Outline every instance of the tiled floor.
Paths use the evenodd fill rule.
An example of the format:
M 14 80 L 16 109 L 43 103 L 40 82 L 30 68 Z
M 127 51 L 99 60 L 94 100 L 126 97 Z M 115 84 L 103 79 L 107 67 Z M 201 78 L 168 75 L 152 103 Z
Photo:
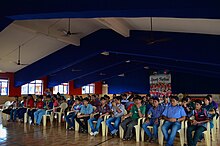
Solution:
M 3 121 L 3 122 L 0 126 L 0 146 L 35 146 L 62 146 L 66 145 L 83 146 L 108 146 L 108 145 L 112 146 L 116 145 L 123 146 L 160 146 L 157 144 L 150 144 L 146 142 L 142 142 L 136 143 L 134 140 L 125 142 L 121 140 L 117 137 L 113 138 L 111 136 L 105 137 L 103 137 L 100 135 L 96 137 L 91 136 L 87 134 L 84 134 L 72 131 L 66 131 L 64 123 L 60 124 L 55 123 L 52 125 L 48 125 L 45 129 L 43 126 L 37 127 L 31 126 L 28 124 L 18 123 L 10 123 Z M 212 143 L 212 146 L 216 146 L 220 145 L 220 140 L 218 137 L 216 142 Z M 175 146 L 179 146 L 179 137 L 177 137 L 174 144 Z M 202 142 L 197 145 L 201 146 L 205 146 L 205 142 Z M 219 135 L 219 131 L 218 129 L 218 133 Z

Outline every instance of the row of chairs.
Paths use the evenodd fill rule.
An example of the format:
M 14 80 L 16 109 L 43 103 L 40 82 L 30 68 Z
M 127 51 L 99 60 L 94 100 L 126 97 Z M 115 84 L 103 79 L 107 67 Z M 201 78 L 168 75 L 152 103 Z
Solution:
M 68 104 L 66 103 L 62 103 L 60 106 L 56 107 L 52 108 L 54 109 L 46 110 L 45 115 L 43 115 L 43 126 L 46 126 L 47 122 L 47 118 L 49 117 L 50 118 L 50 122 L 52 123 L 55 116 L 59 117 L 58 118 L 58 122 L 61 123 L 62 116 L 63 116 L 65 111 L 68 106 Z M 29 108 L 27 108 L 26 112 L 24 114 L 24 123 L 26 123 L 24 124 L 29 123 L 27 122 L 31 120 L 29 116 L 28 115 L 29 110 L 32 110 Z M 1 106 L 0 111 L 1 112 L 5 109 L 6 109 L 10 106 L 7 106 L 12 104 L 8 103 L 11 101 L 7 101 L 5 104 L 1 105 L 0 106 Z M 7 120 L 10 119 L 10 116 L 7 114 L 2 113 L 2 118 L 3 120 Z
M 219 117 L 217 120 L 216 115 L 213 120 L 214 126 L 215 127 L 210 130 L 210 122 L 208 122 L 207 127 L 207 131 L 205 131 L 203 132 L 205 140 L 206 145 L 209 146 L 210 146 L 211 142 L 211 140 L 214 141 L 216 140 L 216 129 L 217 129 L 220 127 L 218 126 L 219 122 Z M 138 124 L 135 126 L 133 127 L 135 128 L 136 142 L 139 142 L 141 137 L 142 142 L 143 140 L 144 142 L 145 133 L 142 127 L 140 126 L 144 123 L 145 119 L 146 118 L 139 118 L 138 120 Z M 184 143 L 187 143 L 187 121 L 182 121 L 181 124 L 181 129 L 179 130 L 178 131 L 180 138 L 180 142 L 181 146 L 184 146 Z M 163 145 L 164 137 L 161 128 L 163 124 L 164 120 L 160 120 L 160 125 L 158 129 L 158 137 L 159 137 L 158 141 L 160 145 Z M 102 131 L 102 136 L 107 136 L 108 134 L 108 128 L 106 124 L 106 121 L 109 117 L 109 115 L 104 117 L 104 121 L 101 123 Z M 122 138 L 124 137 L 124 131 L 122 127 L 120 125 L 119 128 L 119 137 Z M 75 119 L 75 131 L 79 131 L 79 125 Z M 88 123 L 88 132 L 91 132 L 91 129 Z M 147 127 L 151 130 L 153 130 L 153 126 L 149 126 Z M 68 123 L 66 123 L 66 128 L 68 127 Z M 95 124 L 98 122 L 94 121 L 94 125 Z M 66 113 L 69 114 L 70 112 Z M 114 124 L 113 121 L 112 124 Z M 212 136 L 210 134 L 211 132 Z M 125 114 L 127 114 L 126 112 Z

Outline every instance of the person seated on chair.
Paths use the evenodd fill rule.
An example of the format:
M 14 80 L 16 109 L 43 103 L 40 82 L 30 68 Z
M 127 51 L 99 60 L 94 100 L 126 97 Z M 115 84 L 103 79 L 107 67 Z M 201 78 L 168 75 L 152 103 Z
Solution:
M 125 108 L 123 104 L 121 104 L 121 96 L 118 96 L 114 97 L 112 104 L 112 108 L 111 117 L 106 120 L 106 124 L 108 127 L 110 131 L 111 136 L 112 135 L 116 135 L 118 131 L 120 122 L 121 122 L 121 118 L 124 114 L 125 110 Z M 114 122 L 114 126 L 110 123 Z
M 129 113 L 131 109 L 134 104 L 133 100 L 134 96 L 135 95 L 131 95 L 131 97 L 130 95 L 128 99 L 129 103 L 128 101 L 125 105 L 126 110 L 127 110 Z
M 85 133 L 89 132 L 88 131 L 88 121 L 90 117 L 90 116 L 93 112 L 93 107 L 90 103 L 89 105 L 89 100 L 87 97 L 83 99 L 83 106 L 82 104 L 80 112 L 77 114 L 76 121 L 80 124 L 78 125 L 82 128 L 79 130 Z M 80 120 L 83 119 L 84 123 Z
M 93 106 L 97 107 L 101 105 L 99 98 L 95 96 L 97 95 L 93 94 L 91 97 L 90 105 L 91 104 Z
M 65 117 L 65 119 L 69 126 L 68 125 L 68 129 L 74 129 L 75 124 L 75 120 L 74 119 L 76 118 L 77 114 L 81 109 L 82 104 L 81 103 L 80 98 L 76 97 L 78 98 L 75 98 L 75 101 L 71 108 L 71 110 L 72 112 Z
M 147 113 L 152 106 L 153 108 L 153 97 L 150 97 L 148 102 L 147 102 L 145 106 L 146 106 L 146 113 L 144 114 L 148 114 Z
M 106 98 L 102 97 L 101 98 L 101 105 L 97 107 L 97 108 L 94 114 L 91 114 L 90 119 L 88 121 L 91 128 L 91 130 L 90 135 L 95 136 L 98 134 L 98 131 L 100 127 L 101 123 L 104 119 L 105 116 L 109 114 L 110 110 L 110 108 L 107 104 Z M 94 128 L 93 121 L 97 121 L 96 128 L 95 126 Z
M 163 102 L 161 104 L 164 108 L 165 110 L 166 107 L 171 105 L 170 100 L 169 102 L 169 97 L 164 95 L 163 98 Z
M 214 126 L 213 119 L 216 114 L 215 107 L 213 106 L 214 105 L 209 102 L 211 101 L 209 96 L 206 96 L 204 99 L 204 104 L 202 108 L 206 109 L 208 113 L 210 116 L 210 128 L 212 129 Z
M 187 130 L 187 140 L 188 146 L 196 146 L 199 139 L 203 133 L 206 129 L 207 125 L 207 122 L 209 122 L 209 116 L 207 110 L 204 108 L 202 108 L 202 101 L 200 100 L 196 100 L 195 103 L 195 110 L 194 110 L 188 115 L 189 119 L 190 122 L 188 122 L 189 124 Z M 192 136 L 192 132 L 195 131 L 193 138 Z
M 40 95 L 37 100 L 38 100 L 36 104 L 36 108 L 30 108 L 28 112 L 28 116 L 30 116 L 32 121 L 31 124 L 34 124 L 34 112 L 35 112 L 39 109 L 43 109 L 44 105 L 44 102 L 42 101 L 43 97 L 43 95 Z
M 162 114 L 164 110 L 164 107 L 161 105 L 159 105 L 159 98 L 154 98 L 153 103 L 153 107 L 150 108 L 146 116 L 147 117 L 146 121 L 142 126 L 142 127 L 147 135 L 148 135 L 149 139 L 149 142 L 154 142 L 158 137 L 158 128 L 160 124 L 160 119 Z M 153 131 L 154 135 L 152 135 L 148 128 L 148 126 L 153 126 Z
M 187 114 L 191 113 L 191 111 L 192 111 L 187 103 L 188 103 L 188 101 L 186 97 L 183 97 L 181 101 L 182 101 L 182 108 L 183 106 L 185 113 L 186 111 L 186 115 L 189 115 Z
M 48 95 L 47 94 L 46 99 L 44 102 L 44 105 L 43 109 L 38 109 L 38 110 L 34 112 L 34 118 L 36 121 L 36 125 L 38 125 L 39 126 L 41 122 L 43 115 L 45 115 L 47 109 L 48 110 L 53 108 L 53 100 L 52 102 L 51 97 L 52 96 Z
M 143 99 L 139 96 L 135 96 L 137 97 L 134 97 L 134 105 L 133 105 L 131 110 L 130 113 L 122 117 L 123 122 L 122 120 L 121 127 L 123 128 L 125 135 L 123 139 L 124 140 L 129 140 L 131 139 L 133 134 L 132 135 L 132 130 L 134 126 L 138 124 L 138 120 L 139 118 L 143 118 L 145 115 L 146 106 L 145 106 L 141 104 L 142 100 Z
M 25 100 L 24 105 L 24 107 L 19 109 L 18 108 L 17 115 L 21 122 L 23 122 L 24 116 L 25 112 L 26 114 L 27 108 L 33 108 L 34 106 L 34 100 L 32 95 L 30 93 L 27 98 L 27 100 Z
M 18 96 L 15 96 L 15 101 L 14 99 L 12 106 L 11 104 L 11 108 L 10 111 L 11 109 L 10 114 L 10 120 L 9 118 L 8 122 L 15 121 L 16 119 L 17 111 L 20 106 L 20 101 L 18 100 Z
M 173 143 L 176 136 L 177 131 L 180 129 L 181 129 L 181 121 L 185 120 L 186 114 L 183 108 L 183 107 L 178 105 L 179 98 L 176 96 L 171 96 L 171 106 L 167 106 L 162 114 L 162 118 L 165 120 L 162 126 L 162 130 L 166 143 L 167 141 L 166 146 L 173 146 Z M 170 133 L 168 132 L 170 128 Z

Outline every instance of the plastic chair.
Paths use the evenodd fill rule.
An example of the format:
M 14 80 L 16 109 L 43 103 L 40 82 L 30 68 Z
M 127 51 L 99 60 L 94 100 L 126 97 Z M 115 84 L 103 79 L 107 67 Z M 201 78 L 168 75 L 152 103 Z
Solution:
M 138 120 L 138 124 L 134 126 L 136 135 L 136 142 L 139 142 L 140 140 L 140 125 L 142 121 L 143 118 L 139 118 Z M 123 138 L 124 136 L 124 131 L 122 127 L 121 126 L 120 124 L 119 129 L 119 134 L 120 138 Z
M 211 144 L 210 130 L 210 122 L 208 122 L 207 125 L 207 130 L 203 132 L 205 140 L 206 146 L 210 146 Z M 186 120 L 185 123 L 185 140 L 187 144 L 187 129 L 188 125 Z
M 62 103 L 59 107 L 55 107 L 53 110 L 61 109 L 60 110 L 59 112 L 55 112 L 53 113 L 58 115 L 58 122 L 61 123 L 62 115 L 62 113 L 63 115 L 65 111 L 68 106 L 68 104 L 66 103 Z
M 106 131 L 105 129 L 106 133 L 105 131 L 106 135 L 105 136 L 109 135 L 108 134 L 108 126 L 106 124 Z M 120 128 L 122 126 L 119 126 L 119 128 L 119 137 L 121 132 L 120 131 L 122 128 Z M 127 113 L 127 112 L 128 111 L 124 110 L 124 115 L 128 114 Z M 107 117 L 106 115 L 106 121 L 110 116 L 109 114 Z M 114 122 L 113 122 L 110 124 L 114 124 Z
M 143 143 L 145 139 L 144 140 L 145 132 L 143 128 L 141 128 L 141 139 Z M 148 130 L 149 128 L 152 133 L 153 130 L 153 126 L 147 126 Z M 144 124 L 145 120 L 145 118 L 143 118 L 142 122 L 142 126 Z M 158 132 L 160 128 L 161 130 L 161 123 L 158 128 Z
M 54 115 L 53 110 L 55 109 L 49 109 L 51 110 L 46 110 L 45 115 L 43 115 L 43 126 L 46 126 L 46 121 L 48 116 L 50 119 L 50 121 L 52 124 Z
M 68 111 L 67 114 L 68 115 L 71 113 L 75 112 L 73 111 Z M 66 121 L 66 129 L 68 129 L 68 123 Z
M 181 123 L 181 129 L 177 131 L 179 133 L 180 137 L 180 145 L 183 146 L 184 146 L 184 130 L 185 124 L 184 126 L 185 122 L 183 120 Z M 160 122 L 160 126 L 161 128 L 158 129 L 158 135 L 159 139 L 158 140 L 160 145 L 164 145 L 163 144 L 164 137 L 161 129 L 163 124 L 164 122 L 164 120 L 161 120 Z

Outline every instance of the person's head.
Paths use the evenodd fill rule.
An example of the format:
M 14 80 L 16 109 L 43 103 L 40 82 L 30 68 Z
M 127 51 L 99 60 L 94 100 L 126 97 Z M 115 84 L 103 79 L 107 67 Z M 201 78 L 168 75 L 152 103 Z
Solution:
M 121 95 L 122 99 L 126 99 L 125 100 L 127 99 L 127 95 L 125 94 L 123 94 Z
M 29 93 L 27 98 L 29 99 L 33 99 L 33 96 L 30 94 Z
M 56 101 L 58 99 L 56 98 L 58 97 L 54 96 L 52 97 L 53 101 Z
M 133 100 L 134 96 L 132 95 L 128 98 L 129 102 L 133 102 Z
M 212 95 L 210 94 L 206 95 L 210 98 L 210 103 L 211 103 L 213 99 L 212 100 Z
M 146 100 L 149 100 L 151 97 L 151 95 L 149 94 L 146 95 Z
M 91 97 L 91 100 L 95 100 L 96 99 L 96 95 L 94 93 Z
M 75 104 L 78 104 L 76 105 L 80 104 L 80 100 L 81 102 L 80 98 L 76 98 L 75 100 Z
M 149 100 L 149 102 L 152 106 L 153 104 L 153 100 L 152 96 Z
M 186 105 L 188 101 L 186 97 L 182 98 L 181 102 L 182 100 L 182 105 L 186 106 Z
M 107 102 L 111 101 L 110 100 L 110 98 L 107 94 L 107 96 L 104 96 Z
M 169 99 L 168 96 L 163 96 L 163 99 L 165 103 L 168 103 Z
M 50 101 L 51 100 L 51 96 L 49 95 L 46 96 L 46 101 Z
M 153 106 L 157 107 L 159 104 L 159 100 L 160 102 L 159 98 L 154 98 L 153 101 Z
M 200 110 L 202 106 L 202 100 L 195 100 L 195 108 L 196 110 Z
M 23 96 L 23 100 L 27 100 L 27 97 L 25 96 Z
M 43 95 L 41 95 L 38 97 L 38 101 L 42 101 L 43 99 Z
M 72 95 L 70 95 L 70 99 L 73 100 L 74 98 L 74 96 Z
M 116 97 L 116 94 L 113 94 L 113 98 Z
M 121 102 L 121 96 L 117 96 L 114 98 L 114 102 L 117 104 L 120 104 Z
M 89 98 L 87 97 L 86 96 L 83 100 L 83 104 L 87 106 L 89 102 Z
M 204 101 L 205 105 L 209 105 L 210 103 L 210 97 L 208 96 L 207 95 L 204 99 Z
M 105 97 L 101 97 L 100 100 L 101 104 L 103 105 L 107 104 L 105 103 L 107 102 Z
M 178 104 L 179 98 L 178 96 L 171 96 L 170 99 L 172 106 L 176 106 Z
M 133 99 L 135 104 L 141 104 L 142 100 L 141 96 L 135 96 Z
M 188 103 L 192 102 L 191 101 L 191 97 L 190 96 L 186 96 L 187 102 Z

